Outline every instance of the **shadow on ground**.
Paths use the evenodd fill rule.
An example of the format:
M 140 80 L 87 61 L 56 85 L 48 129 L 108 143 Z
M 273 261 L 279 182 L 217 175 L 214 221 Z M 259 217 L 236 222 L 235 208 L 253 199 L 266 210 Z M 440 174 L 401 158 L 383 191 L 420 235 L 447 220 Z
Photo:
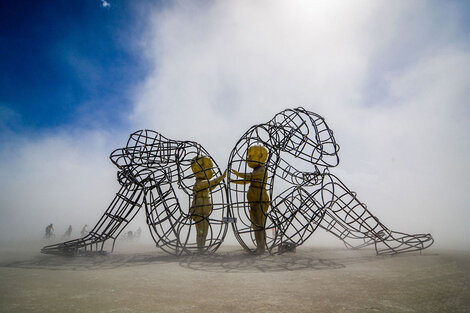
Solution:
M 0 266 L 5 267 L 32 269 L 63 270 L 94 270 L 111 269 L 151 264 L 178 262 L 178 258 L 174 256 L 157 254 L 143 253 L 138 253 L 136 254 L 110 254 L 104 255 L 82 256 L 72 257 L 49 255 L 42 255 L 36 256 L 29 260 L 15 261 L 2 264 Z
M 280 255 L 265 255 L 257 256 L 248 254 L 242 251 L 238 251 L 208 256 L 189 256 L 180 260 L 179 265 L 188 269 L 213 272 L 230 272 L 234 273 L 241 272 L 276 272 L 285 271 L 310 270 L 339 269 L 344 267 L 344 265 L 333 260 L 311 255 L 309 256 L 301 254 L 288 253 Z
M 40 255 L 24 260 L 5 263 L 0 266 L 14 268 L 57 270 L 93 270 L 112 269 L 125 267 L 160 264 L 176 263 L 181 267 L 193 270 L 211 272 L 243 272 L 247 273 L 254 272 L 274 272 L 308 270 L 331 270 L 343 268 L 350 264 L 379 261 L 391 256 L 378 256 L 371 250 L 356 251 L 337 249 L 329 249 L 317 250 L 313 249 L 301 250 L 295 253 L 287 253 L 279 255 L 271 255 L 267 254 L 259 256 L 249 254 L 240 249 L 220 252 L 213 255 L 199 255 L 178 257 L 158 252 L 97 255 L 92 256 L 70 257 L 47 255 Z

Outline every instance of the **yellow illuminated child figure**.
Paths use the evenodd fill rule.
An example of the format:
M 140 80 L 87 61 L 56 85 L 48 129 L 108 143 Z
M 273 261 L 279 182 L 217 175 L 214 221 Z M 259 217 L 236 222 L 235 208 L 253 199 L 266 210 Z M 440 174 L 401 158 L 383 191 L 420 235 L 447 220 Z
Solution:
M 214 173 L 212 169 L 213 165 L 212 160 L 206 156 L 198 156 L 193 159 L 191 163 L 191 168 L 196 178 L 193 188 L 193 200 L 189 212 L 194 220 L 197 234 L 197 243 L 198 249 L 202 252 L 204 248 L 209 226 L 209 222 L 207 218 L 212 213 L 212 203 L 210 193 L 226 176 L 226 171 L 222 175 L 210 181 Z
M 231 180 L 231 182 L 238 184 L 250 184 L 247 194 L 247 199 L 250 206 L 250 218 L 252 223 L 252 227 L 255 231 L 255 238 L 257 246 L 255 252 L 260 253 L 264 253 L 265 249 L 266 237 L 264 227 L 265 227 L 266 213 L 269 207 L 269 197 L 266 188 L 267 174 L 264 165 L 267 159 L 268 153 L 266 148 L 261 145 L 256 145 L 249 148 L 247 154 L 247 165 L 251 168 L 253 168 L 253 172 L 249 173 L 240 173 L 234 170 L 231 171 L 238 177 L 243 179 L 241 180 Z

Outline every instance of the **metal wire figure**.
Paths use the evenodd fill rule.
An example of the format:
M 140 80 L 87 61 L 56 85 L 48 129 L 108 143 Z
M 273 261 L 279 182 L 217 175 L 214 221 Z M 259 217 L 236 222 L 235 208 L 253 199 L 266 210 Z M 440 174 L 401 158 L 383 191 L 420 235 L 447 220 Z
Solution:
M 371 214 L 364 203 L 360 202 L 355 193 L 349 190 L 339 178 L 329 172 L 329 168 L 339 165 L 339 146 L 323 117 L 300 107 L 295 109 L 287 109 L 277 114 L 269 122 L 251 127 L 240 139 L 231 153 L 228 163 L 228 198 L 231 214 L 237 220 L 232 225 L 236 238 L 245 249 L 253 253 L 263 252 L 265 247 L 271 254 L 295 249 L 311 236 L 319 226 L 341 239 L 348 248 L 360 248 L 373 245 L 378 254 L 394 254 L 402 252 L 419 251 L 428 247 L 434 242 L 431 234 L 421 234 L 411 235 L 390 230 Z M 253 163 L 253 157 L 249 155 L 249 149 L 255 145 L 265 147 L 269 154 L 263 163 L 265 176 L 256 180 L 268 193 L 270 201 L 270 208 L 264 211 L 264 225 L 258 225 L 260 219 L 254 219 L 254 202 L 266 201 L 260 196 L 259 200 L 247 199 L 247 194 L 251 193 L 249 185 L 251 178 L 247 176 L 245 184 L 238 183 L 250 170 L 246 167 Z M 260 242 L 266 246 L 259 248 Z
M 105 244 L 111 242 L 111 251 L 114 250 L 115 240 L 143 206 L 145 207 L 146 219 L 151 234 L 157 246 L 171 254 L 214 253 L 222 243 L 227 231 L 227 223 L 223 220 L 226 215 L 226 186 L 223 181 L 211 186 L 208 196 L 213 209 L 207 214 L 195 216 L 189 213 L 193 197 L 193 186 L 195 178 L 191 165 L 195 158 L 203 156 L 209 159 L 210 169 L 218 176 L 222 175 L 220 169 L 204 148 L 196 142 L 171 140 L 156 132 L 149 130 L 140 130 L 130 135 L 126 147 L 112 152 L 110 159 L 119 169 L 117 175 L 121 188 L 101 218 L 91 231 L 84 237 L 44 247 L 41 252 L 48 254 L 72 255 L 96 253 L 105 253 Z M 204 243 L 196 243 L 196 223 L 205 223 L 207 227 L 207 236 Z

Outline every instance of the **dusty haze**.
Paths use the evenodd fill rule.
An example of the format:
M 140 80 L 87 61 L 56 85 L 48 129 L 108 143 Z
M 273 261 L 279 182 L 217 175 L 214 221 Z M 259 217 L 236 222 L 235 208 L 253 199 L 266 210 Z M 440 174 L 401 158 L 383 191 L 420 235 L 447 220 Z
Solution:
M 124 146 L 130 133 L 138 129 L 153 129 L 170 138 L 197 141 L 205 147 L 224 169 L 231 150 L 240 136 L 253 124 L 265 122 L 282 109 L 300 106 L 324 116 L 341 147 L 339 166 L 331 170 L 346 183 L 381 221 L 391 229 L 412 233 L 432 233 L 436 241 L 434 248 L 470 249 L 467 223 L 470 219 L 468 181 L 470 171 L 467 160 L 470 150 L 469 73 L 470 57 L 465 34 L 461 32 L 463 20 L 458 3 L 393 1 L 388 3 L 372 1 L 355 2 L 269 1 L 220 1 L 197 4 L 190 1 L 179 1 L 162 8 L 144 8 L 142 18 L 146 31 L 129 43 L 142 51 L 148 61 L 149 75 L 145 81 L 135 85 L 134 104 L 129 121 L 132 127 L 112 133 L 102 129 L 60 129 L 27 137 L 13 134 L 0 150 L 0 170 L 2 177 L 0 192 L 0 235 L 3 241 L 18 239 L 35 240 L 43 236 L 45 226 L 52 222 L 59 237 L 71 223 L 76 234 L 85 223 L 92 227 L 109 204 L 118 188 L 114 167 L 107 157 L 113 150 Z M 136 224 L 145 227 L 145 218 L 142 211 L 136 218 Z

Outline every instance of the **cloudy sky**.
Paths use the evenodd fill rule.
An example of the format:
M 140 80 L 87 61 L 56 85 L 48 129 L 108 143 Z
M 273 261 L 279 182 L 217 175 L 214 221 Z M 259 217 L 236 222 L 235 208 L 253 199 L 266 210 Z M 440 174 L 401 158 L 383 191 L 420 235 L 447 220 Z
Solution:
M 51 0 L 47 1 L 3 1 L 0 5 L 0 167 L 0 238 L 7 239 L 18 236 L 33 238 L 42 236 L 46 224 L 53 223 L 60 234 L 72 223 L 78 230 L 84 223 L 92 225 L 107 207 L 118 187 L 113 166 L 107 157 L 114 149 L 124 146 L 130 133 L 139 129 L 153 129 L 172 139 L 193 140 L 201 143 L 224 168 L 231 150 L 238 139 L 251 125 L 264 122 L 283 109 L 302 106 L 325 117 L 340 146 L 340 165 L 331 171 L 340 177 L 384 224 L 395 230 L 413 233 L 432 232 L 437 246 L 470 250 L 470 236 L 467 225 L 470 220 L 470 167 L 467 161 L 470 150 L 470 3 L 463 1 L 251 1 L 237 0 L 215 1 L 180 1 Z

